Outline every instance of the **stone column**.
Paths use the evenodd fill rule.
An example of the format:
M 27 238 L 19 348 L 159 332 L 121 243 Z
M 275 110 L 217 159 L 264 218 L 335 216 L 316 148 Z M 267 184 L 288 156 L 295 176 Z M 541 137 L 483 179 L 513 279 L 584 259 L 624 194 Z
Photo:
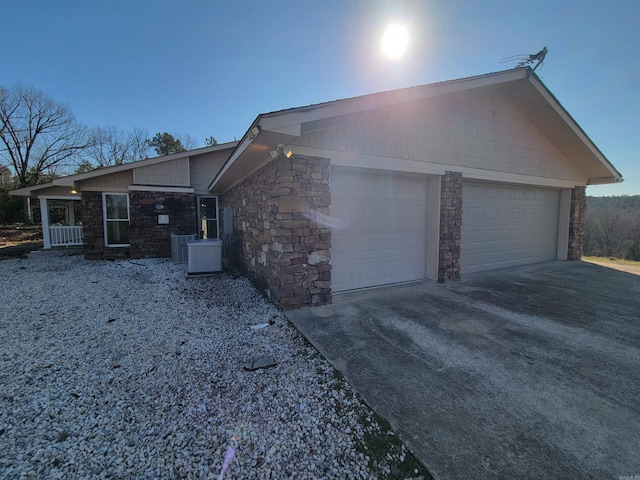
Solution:
M 569 224 L 569 232 L 567 260 L 572 261 L 580 260 L 583 253 L 583 242 L 586 217 L 586 186 L 576 186 L 571 191 L 571 200 Z
M 95 260 L 102 259 L 104 248 L 103 210 L 102 207 L 102 194 L 99 192 L 83 191 L 81 199 L 83 226 L 83 247 L 86 260 Z
M 438 282 L 460 281 L 460 252 L 462 217 L 462 173 L 446 171 L 441 180 L 439 255 L 438 266 Z
M 226 256 L 235 262 L 261 292 L 280 308 L 287 309 L 331 303 L 331 228 L 328 222 L 331 200 L 329 181 L 330 172 L 328 159 L 295 155 L 289 159 L 282 155 L 254 173 L 221 197 L 221 208 L 224 215 L 225 207 L 233 208 L 233 232 L 225 231 L 224 240 L 224 251 Z

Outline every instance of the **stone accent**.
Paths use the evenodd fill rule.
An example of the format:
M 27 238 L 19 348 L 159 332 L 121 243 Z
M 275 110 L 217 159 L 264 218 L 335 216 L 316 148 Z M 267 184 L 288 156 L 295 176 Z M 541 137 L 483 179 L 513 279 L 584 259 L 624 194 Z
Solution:
M 571 191 L 571 200 L 569 224 L 569 234 L 567 260 L 573 261 L 580 260 L 583 254 L 583 242 L 586 218 L 586 186 L 576 186 Z
M 288 159 L 282 155 L 260 169 L 221 197 L 220 214 L 224 225 L 224 207 L 233 207 L 233 234 L 224 234 L 224 254 L 237 265 L 268 298 L 281 309 L 290 309 L 313 305 L 322 305 L 331 302 L 331 266 L 330 262 L 331 228 L 322 221 L 328 217 L 331 199 L 329 183 L 329 160 L 312 157 L 294 156 Z
M 94 260 L 102 259 L 105 250 L 104 241 L 102 194 L 99 192 L 82 192 L 81 199 L 81 204 L 83 223 L 83 247 L 85 259 Z M 126 256 L 126 252 L 121 249 L 109 249 L 114 256 L 109 258 L 115 258 L 118 256 Z
M 196 234 L 196 203 L 194 194 L 159 192 L 129 192 L 130 208 L 129 214 L 130 220 L 129 235 L 130 247 L 106 247 L 104 241 L 102 192 L 83 192 L 81 201 L 83 218 L 84 252 L 86 259 L 111 259 L 129 257 L 133 258 L 154 257 L 171 257 L 171 234 Z M 159 226 L 157 217 L 161 214 L 169 215 L 169 224 Z
M 155 257 L 171 257 L 171 234 L 197 234 L 197 223 L 196 202 L 194 194 L 185 193 L 134 191 L 129 193 L 130 201 L 130 256 L 134 258 Z M 161 213 L 169 216 L 169 224 L 158 224 L 158 217 Z
M 460 280 L 460 253 L 462 218 L 463 207 L 462 202 L 462 174 L 458 172 L 452 172 L 446 171 L 441 180 L 440 234 L 439 243 L 438 278 L 440 283 Z

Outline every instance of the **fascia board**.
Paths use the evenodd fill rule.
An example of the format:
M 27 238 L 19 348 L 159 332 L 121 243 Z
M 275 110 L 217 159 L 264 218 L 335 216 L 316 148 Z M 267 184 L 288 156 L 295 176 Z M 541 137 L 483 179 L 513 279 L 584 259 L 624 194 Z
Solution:
M 612 179 L 616 182 L 622 182 L 622 176 L 606 158 L 602 153 L 557 99 L 547 88 L 535 74 L 531 74 L 528 80 L 536 89 L 583 143 L 612 175 L 612 177 L 607 183 L 612 183 Z
M 38 194 L 37 199 L 56 200 L 63 200 L 78 201 L 82 200 L 80 196 L 61 195 L 55 196 L 57 195 L 39 195 Z
M 221 178 L 225 174 L 234 163 L 237 158 L 250 146 L 254 139 L 249 138 L 247 134 L 241 140 L 223 166 L 208 186 L 208 190 L 210 190 L 214 187 L 220 177 Z M 254 124 L 258 124 L 255 121 Z

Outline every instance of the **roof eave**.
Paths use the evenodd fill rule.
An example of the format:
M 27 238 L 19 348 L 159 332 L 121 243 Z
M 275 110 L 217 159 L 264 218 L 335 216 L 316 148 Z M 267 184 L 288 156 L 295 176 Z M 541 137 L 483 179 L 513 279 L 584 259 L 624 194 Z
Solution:
M 617 177 L 607 177 L 589 178 L 587 182 L 587 185 L 601 185 L 608 184 L 621 183 L 625 180 L 624 179 L 621 175 Z
M 31 196 L 32 192 L 42 189 L 56 186 L 65 187 L 75 187 L 80 182 L 98 177 L 116 174 L 133 169 L 157 164 L 175 160 L 182 158 L 187 158 L 237 147 L 239 142 L 233 141 L 211 146 L 155 157 L 145 159 L 134 162 L 121 164 L 93 170 L 89 172 L 69 175 L 53 179 L 50 183 L 21 188 L 10 191 L 9 194 L 15 196 Z
M 588 180 L 602 180 L 610 178 L 610 181 L 601 183 L 620 183 L 623 179 L 622 175 L 605 156 L 559 101 L 535 73 L 532 70 L 528 76 L 529 81 L 556 111 L 568 126 L 572 129 L 575 134 L 607 170 L 611 173 L 611 177 L 602 177 L 594 178 Z

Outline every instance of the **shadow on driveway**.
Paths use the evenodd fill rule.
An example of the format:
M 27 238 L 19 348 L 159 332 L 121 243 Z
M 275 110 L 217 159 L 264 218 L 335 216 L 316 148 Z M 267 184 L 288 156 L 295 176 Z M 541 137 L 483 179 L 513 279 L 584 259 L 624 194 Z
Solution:
M 389 421 L 398 435 L 437 479 L 500 478 L 613 478 L 640 473 L 640 277 L 581 262 L 557 262 L 471 275 L 459 283 L 439 284 L 425 282 L 337 294 L 331 306 L 287 312 L 291 321 L 347 379 L 374 410 Z

